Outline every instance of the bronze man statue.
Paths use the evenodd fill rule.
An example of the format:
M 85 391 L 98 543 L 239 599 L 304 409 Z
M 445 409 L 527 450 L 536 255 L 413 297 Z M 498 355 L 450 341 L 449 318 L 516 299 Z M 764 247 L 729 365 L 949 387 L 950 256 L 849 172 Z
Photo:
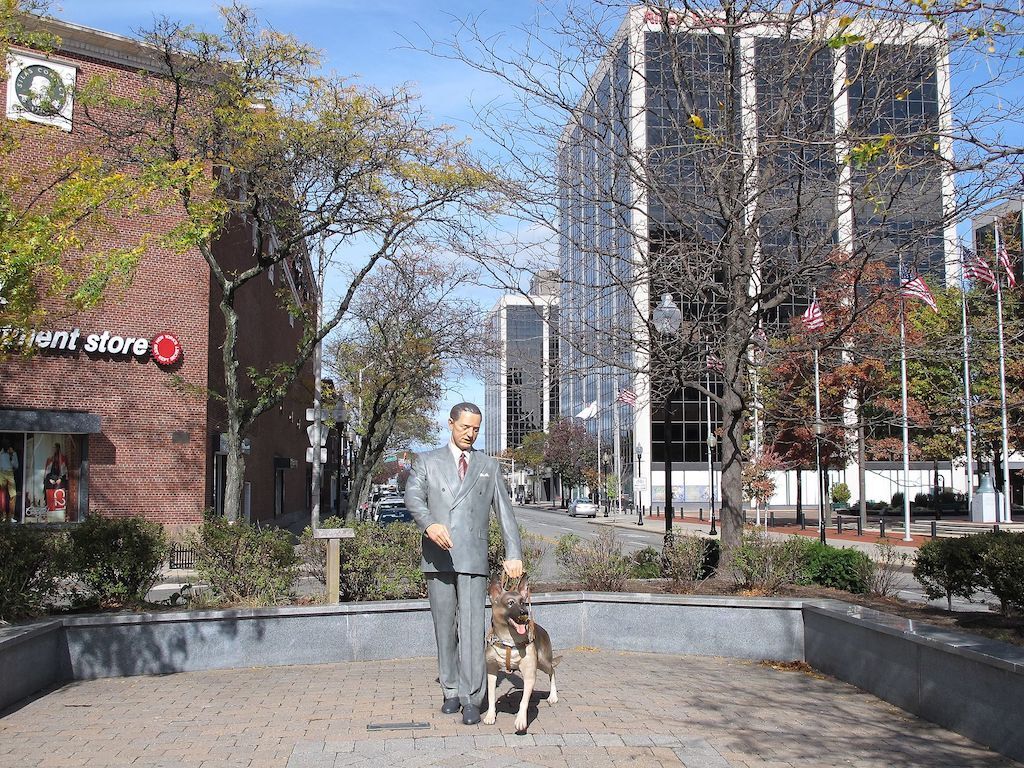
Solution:
M 484 650 L 486 622 L 485 599 L 488 583 L 488 530 L 490 510 L 494 508 L 505 545 L 504 572 L 514 579 L 522 575 L 522 549 L 517 525 L 498 461 L 472 449 L 479 432 L 483 415 L 475 404 L 463 402 L 453 406 L 447 423 L 452 435 L 447 445 L 418 456 L 406 485 L 405 502 L 423 534 L 422 569 L 425 573 L 438 653 L 439 678 L 444 698 L 442 712 L 452 714 L 462 710 L 464 724 L 478 724 L 485 691 L 486 673 Z

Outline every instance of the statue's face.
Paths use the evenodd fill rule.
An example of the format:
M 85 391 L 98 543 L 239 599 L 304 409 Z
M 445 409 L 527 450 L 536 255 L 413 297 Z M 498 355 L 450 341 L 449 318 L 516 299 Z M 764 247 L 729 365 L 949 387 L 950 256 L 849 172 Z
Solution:
M 481 415 L 462 410 L 457 420 L 448 419 L 448 425 L 452 435 L 452 440 L 456 446 L 462 450 L 469 450 L 473 445 L 479 433 L 482 419 Z

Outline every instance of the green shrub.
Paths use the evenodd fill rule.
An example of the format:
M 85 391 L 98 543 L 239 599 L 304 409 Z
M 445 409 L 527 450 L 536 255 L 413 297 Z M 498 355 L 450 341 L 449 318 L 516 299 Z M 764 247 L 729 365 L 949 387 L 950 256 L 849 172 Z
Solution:
M 990 533 L 976 537 L 982 539 L 981 564 L 987 587 L 1000 601 L 1001 613 L 1007 616 L 1011 608 L 1020 611 L 1024 610 L 1024 533 Z
M 771 595 L 778 593 L 784 585 L 796 582 L 800 574 L 804 559 L 804 541 L 795 535 L 784 539 L 773 539 L 758 528 L 745 534 L 741 544 L 733 554 L 731 566 L 737 581 L 744 588 Z
M 661 554 L 656 548 L 649 546 L 637 551 L 631 555 L 630 578 L 641 579 L 652 579 L 661 577 Z
M 855 549 L 833 547 L 818 541 L 805 543 L 804 560 L 800 576 L 801 583 L 810 584 L 839 589 L 853 593 L 862 594 L 869 591 L 874 562 L 867 555 Z
M 581 583 L 583 589 L 599 591 L 622 591 L 630 574 L 631 558 L 622 553 L 621 545 L 616 536 L 614 529 L 604 529 L 594 541 L 584 541 L 574 534 L 570 534 L 561 538 L 556 548 L 556 561 L 568 580 Z
M 852 494 L 847 484 L 841 482 L 834 485 L 831 490 L 831 497 L 832 501 L 841 504 L 845 504 L 849 502 Z
M 63 534 L 35 529 L 0 521 L 0 622 L 42 615 L 56 596 L 65 556 L 66 540 Z
M 680 535 L 672 538 L 671 543 L 663 548 L 663 575 L 672 580 L 675 587 L 686 592 L 692 592 L 697 582 L 706 578 L 708 558 L 712 540 L 701 536 Z
M 399 523 L 381 526 L 374 522 L 365 522 L 352 524 L 355 538 L 341 540 L 341 572 L 340 585 L 342 601 L 366 601 L 422 598 L 426 596 L 426 580 L 420 567 L 422 554 L 421 533 L 415 525 Z
M 68 573 L 84 591 L 76 596 L 78 600 L 107 607 L 139 604 L 157 581 L 168 551 L 168 542 L 163 528 L 158 524 L 136 517 L 116 518 L 92 513 L 81 523 L 71 528 L 69 534 Z
M 548 548 L 540 536 L 527 532 L 523 526 L 518 525 L 523 553 L 523 563 L 524 573 L 535 579 L 543 556 Z M 489 521 L 488 534 L 488 559 L 489 573 L 493 579 L 501 573 L 504 559 L 504 544 L 496 517 L 492 514 Z
M 904 492 L 895 492 L 892 497 L 890 506 L 897 508 L 902 508 L 904 504 Z
M 918 549 L 913 570 L 914 577 L 921 583 L 930 600 L 946 596 L 948 609 L 952 610 L 952 599 L 954 595 L 970 600 L 978 590 L 985 585 L 985 578 L 981 568 L 981 554 L 985 545 L 986 536 L 975 535 L 956 538 L 941 538 L 928 541 Z
M 299 561 L 289 533 L 281 529 L 265 528 L 242 521 L 230 523 L 222 517 L 208 513 L 201 527 L 187 538 L 196 554 L 196 569 L 215 597 L 225 602 L 252 605 L 273 605 L 289 601 L 293 596 L 293 587 L 299 568 Z

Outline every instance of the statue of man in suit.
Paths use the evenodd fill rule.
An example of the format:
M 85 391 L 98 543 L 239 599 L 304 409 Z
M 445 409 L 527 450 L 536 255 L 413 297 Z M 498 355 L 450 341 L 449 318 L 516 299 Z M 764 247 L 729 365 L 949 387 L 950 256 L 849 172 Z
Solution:
M 423 534 L 421 567 L 425 575 L 438 652 L 439 678 L 444 698 L 442 712 L 450 715 L 462 710 L 464 724 L 478 724 L 485 691 L 485 599 L 488 583 L 488 529 L 490 510 L 494 508 L 504 541 L 506 556 L 502 569 L 513 579 L 522 576 L 522 549 L 517 525 L 498 461 L 471 448 L 479 433 L 482 417 L 479 407 L 463 401 L 451 409 L 448 424 L 452 436 L 446 446 L 418 455 L 406 485 L 405 502 Z

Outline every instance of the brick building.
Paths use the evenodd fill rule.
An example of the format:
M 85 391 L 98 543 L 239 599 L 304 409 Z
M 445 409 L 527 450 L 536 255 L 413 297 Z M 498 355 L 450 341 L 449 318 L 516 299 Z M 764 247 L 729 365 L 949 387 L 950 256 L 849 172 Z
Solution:
M 129 288 L 109 293 L 98 308 L 68 316 L 53 315 L 29 337 L 4 330 L 10 350 L 29 344 L 33 355 L 8 354 L 0 363 L 0 455 L 0 512 L 23 522 L 76 522 L 91 512 L 141 516 L 172 527 L 196 524 L 206 506 L 222 509 L 224 457 L 221 434 L 227 430 L 222 407 L 201 392 L 217 390 L 224 377 L 220 354 L 224 324 L 218 308 L 218 289 L 201 254 L 150 246 L 142 257 Z M 47 159 L 71 153 L 90 138 L 74 98 L 74 86 L 96 76 L 111 78 L 117 89 L 137 94 L 148 74 L 160 71 L 148 50 L 137 41 L 61 22 L 45 22 L 62 41 L 53 52 L 11 49 L 6 113 L 20 139 L 14 153 L 1 159 L 15 171 L 29 174 Z M 280 521 L 308 512 L 309 495 L 305 411 L 312 401 L 311 369 L 277 409 L 262 416 L 249 432 L 244 508 L 251 520 Z M 302 331 L 281 305 L 279 291 L 290 291 L 297 301 L 312 301 L 309 264 L 290 262 L 248 283 L 240 293 L 239 355 L 242 369 L 290 359 Z M 103 246 L 135 246 L 144 235 L 164 233 L 180 220 L 173 207 L 120 222 Z M 223 264 L 241 264 L 252 251 L 252 237 L 244 222 L 238 222 L 214 245 Z M 51 99 L 50 109 L 33 109 L 36 100 Z

